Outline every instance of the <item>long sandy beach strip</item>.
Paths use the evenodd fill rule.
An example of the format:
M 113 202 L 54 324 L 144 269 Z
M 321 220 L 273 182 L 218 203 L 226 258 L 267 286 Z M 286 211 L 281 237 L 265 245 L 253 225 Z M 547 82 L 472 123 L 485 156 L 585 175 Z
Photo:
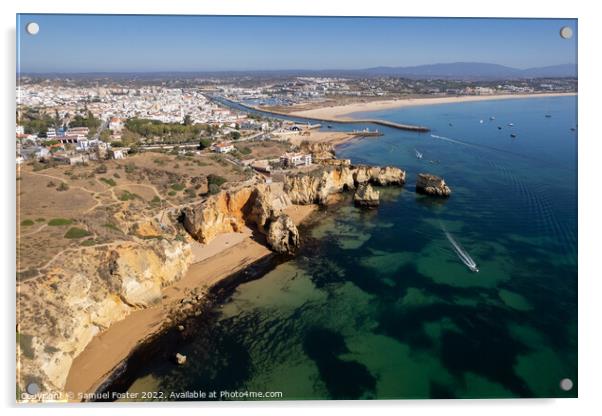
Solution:
M 377 111 L 398 108 L 420 106 L 482 101 L 516 99 L 536 98 L 577 95 L 574 93 L 539 93 L 535 94 L 516 94 L 494 95 L 468 96 L 441 97 L 431 98 L 414 98 L 365 102 L 356 103 L 298 111 L 288 114 L 294 116 L 336 121 L 350 121 L 355 119 L 349 115 L 357 113 Z

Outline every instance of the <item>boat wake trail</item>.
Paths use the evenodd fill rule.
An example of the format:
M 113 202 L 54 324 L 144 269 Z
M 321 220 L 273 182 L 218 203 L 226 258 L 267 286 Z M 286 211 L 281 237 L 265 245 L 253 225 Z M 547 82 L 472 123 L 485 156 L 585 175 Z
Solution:
M 471 271 L 476 272 L 480 272 L 475 262 L 462 246 L 457 242 L 451 234 L 447 231 L 442 224 L 441 227 L 445 234 L 448 240 L 452 246 L 456 254 L 460 259 Z
M 444 136 L 440 136 L 435 134 L 431 134 L 430 137 L 441 140 L 457 144 L 474 147 L 479 147 L 479 146 L 474 144 L 455 139 L 449 138 Z

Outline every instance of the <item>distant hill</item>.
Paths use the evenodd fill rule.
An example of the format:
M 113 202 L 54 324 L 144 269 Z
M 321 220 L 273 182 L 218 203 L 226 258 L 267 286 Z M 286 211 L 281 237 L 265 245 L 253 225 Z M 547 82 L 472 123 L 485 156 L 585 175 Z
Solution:
M 362 69 L 330 69 L 314 70 L 310 69 L 268 70 L 253 70 L 195 71 L 130 72 L 99 72 L 77 73 L 23 73 L 17 75 L 27 75 L 51 78 L 62 78 L 69 77 L 75 79 L 98 78 L 150 80 L 151 79 L 188 79 L 207 76 L 233 76 L 248 75 L 267 78 L 280 77 L 309 76 L 375 77 L 380 76 L 391 76 L 415 79 L 497 80 L 551 77 L 555 78 L 566 77 L 577 77 L 577 64 L 566 64 L 525 69 L 519 69 L 497 64 L 469 62 L 458 62 L 402 67 L 390 67 L 384 66 Z
M 528 78 L 551 77 L 577 77 L 577 66 L 574 64 L 567 64 L 543 67 L 539 67 L 526 69 L 519 69 L 497 64 L 466 62 L 459 62 L 455 63 L 445 63 L 426 65 L 402 67 L 379 67 L 364 69 L 364 73 L 377 76 L 397 76 L 411 78 L 474 79 L 509 79 Z

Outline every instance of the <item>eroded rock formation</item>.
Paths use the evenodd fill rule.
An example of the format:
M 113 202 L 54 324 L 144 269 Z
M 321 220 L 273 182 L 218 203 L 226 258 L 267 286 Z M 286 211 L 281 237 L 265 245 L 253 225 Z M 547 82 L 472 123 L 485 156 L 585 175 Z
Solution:
M 280 214 L 278 217 L 271 221 L 270 220 L 268 231 L 266 236 L 269 246 L 278 253 L 289 254 L 293 254 L 299 246 L 299 233 L 297 228 L 291 218 L 285 214 Z
M 375 167 L 361 165 L 357 166 L 326 166 L 313 172 L 290 175 L 286 175 L 284 183 L 284 189 L 294 204 L 309 204 L 313 203 L 324 204 L 328 202 L 328 197 L 332 194 L 348 190 L 355 189 L 358 185 L 368 183 L 378 185 L 403 185 L 405 181 L 405 171 L 394 167 Z
M 18 363 L 19 384 L 23 391 L 28 383 L 35 382 L 45 391 L 63 389 L 72 361 L 86 346 L 96 334 L 138 309 L 153 305 L 161 300 L 161 288 L 181 279 L 192 259 L 190 244 L 179 240 L 154 239 L 141 242 L 120 242 L 112 245 L 84 248 L 76 255 L 67 251 L 59 256 L 56 260 L 40 278 L 20 283 L 18 287 L 18 346 L 20 359 Z
M 364 183 L 359 185 L 354 195 L 354 203 L 358 206 L 368 208 L 373 208 L 378 206 L 379 202 L 380 192 L 376 190 L 368 183 Z
M 184 208 L 182 212 L 182 222 L 184 227 L 193 238 L 202 243 L 207 243 L 213 239 L 217 234 L 232 232 L 241 232 L 245 224 L 244 214 L 251 202 L 251 197 L 253 193 L 253 188 L 248 187 L 244 187 L 237 190 L 223 191 L 206 199 L 206 200 L 196 205 Z
M 282 192 L 277 193 L 272 191 L 268 185 L 257 185 L 236 190 L 223 191 L 199 204 L 185 208 L 182 212 L 182 223 L 191 236 L 202 243 L 207 243 L 220 233 L 229 232 L 241 232 L 245 226 L 254 227 L 260 232 L 266 235 L 268 244 L 274 251 L 281 253 L 291 253 L 296 249 L 299 240 L 297 228 L 290 218 L 282 211 L 292 204 L 289 196 Z
M 416 192 L 428 195 L 448 197 L 451 193 L 451 189 L 447 186 L 444 180 L 440 177 L 431 174 L 421 173 L 417 177 L 416 188 Z

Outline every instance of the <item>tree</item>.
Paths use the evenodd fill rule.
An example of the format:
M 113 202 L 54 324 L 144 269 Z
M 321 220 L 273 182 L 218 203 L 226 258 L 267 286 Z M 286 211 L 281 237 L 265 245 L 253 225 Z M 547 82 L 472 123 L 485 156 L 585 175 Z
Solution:
M 192 119 L 190 115 L 188 114 L 186 114 L 184 118 L 184 122 L 182 123 L 186 126 L 188 126 L 192 125 Z
M 54 127 L 55 129 L 59 129 L 61 126 L 61 119 L 59 114 L 58 109 L 55 109 L 54 123 Z
M 207 148 L 211 146 L 212 141 L 210 139 L 206 138 L 201 138 L 199 144 L 199 148 L 202 150 Z
M 231 131 L 229 135 L 232 140 L 238 140 L 241 136 L 240 132 L 236 131 Z

